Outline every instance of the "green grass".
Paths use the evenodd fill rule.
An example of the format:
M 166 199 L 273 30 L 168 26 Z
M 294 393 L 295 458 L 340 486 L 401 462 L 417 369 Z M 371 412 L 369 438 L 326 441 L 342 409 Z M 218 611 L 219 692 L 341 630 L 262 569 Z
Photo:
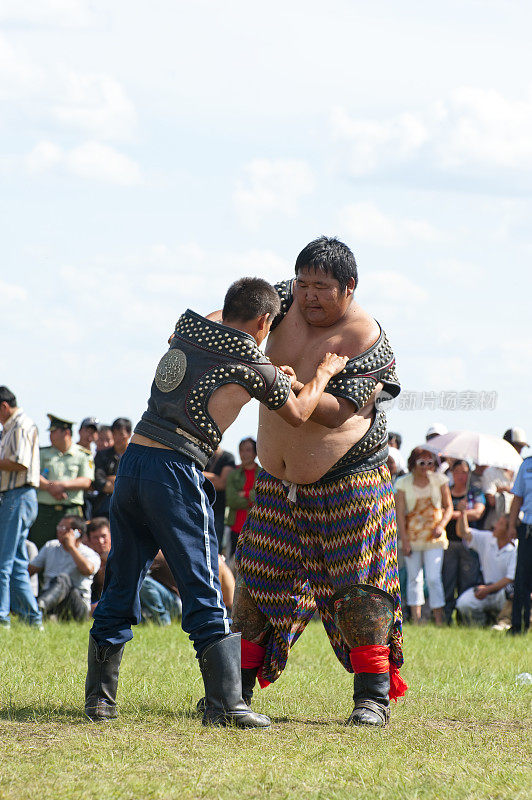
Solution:
M 136 628 L 134 641 L 127 646 L 121 672 L 119 720 L 99 726 L 85 721 L 81 713 L 88 627 L 74 624 L 48 624 L 44 635 L 16 623 L 10 631 L 0 631 L 0 799 L 109 799 L 272 798 L 395 800 L 448 800 L 529 800 L 532 795 L 531 750 L 531 686 L 515 685 L 516 674 L 532 670 L 530 640 L 488 631 L 407 627 L 405 635 L 406 663 L 402 673 L 411 687 L 405 699 L 393 704 L 391 724 L 384 730 L 353 729 L 342 725 L 352 709 L 352 679 L 337 663 L 320 624 L 313 622 L 295 647 L 286 672 L 275 685 L 257 693 L 254 709 L 268 713 L 275 722 L 271 732 L 253 732 L 203 727 L 194 713 L 195 702 L 204 691 L 190 642 L 177 625 L 163 630 L 152 626 Z

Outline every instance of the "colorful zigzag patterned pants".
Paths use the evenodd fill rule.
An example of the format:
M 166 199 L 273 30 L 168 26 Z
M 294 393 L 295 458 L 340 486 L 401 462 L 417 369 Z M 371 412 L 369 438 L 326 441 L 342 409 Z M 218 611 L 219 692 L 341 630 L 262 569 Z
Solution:
M 396 521 L 393 491 L 387 465 L 364 472 L 348 475 L 332 482 L 298 485 L 296 502 L 288 500 L 288 487 L 265 471 L 260 472 L 255 486 L 256 500 L 240 535 L 236 553 L 236 562 L 247 589 L 258 607 L 271 623 L 272 633 L 268 640 L 261 676 L 272 683 L 277 679 L 286 665 L 289 651 L 314 614 L 318 610 L 336 656 L 348 672 L 352 672 L 348 648 L 328 608 L 328 599 L 339 589 L 352 583 L 369 583 L 392 594 L 395 601 L 395 619 L 392 633 L 390 658 L 399 668 L 402 664 L 402 622 L 396 546 Z

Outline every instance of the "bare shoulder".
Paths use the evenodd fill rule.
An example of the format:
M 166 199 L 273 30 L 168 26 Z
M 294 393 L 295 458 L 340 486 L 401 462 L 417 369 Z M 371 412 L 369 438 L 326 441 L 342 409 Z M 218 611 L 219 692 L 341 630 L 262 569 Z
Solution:
M 361 354 L 373 346 L 377 341 L 381 332 L 379 325 L 374 318 L 356 303 L 346 323 L 342 338 L 350 353 L 354 356 Z

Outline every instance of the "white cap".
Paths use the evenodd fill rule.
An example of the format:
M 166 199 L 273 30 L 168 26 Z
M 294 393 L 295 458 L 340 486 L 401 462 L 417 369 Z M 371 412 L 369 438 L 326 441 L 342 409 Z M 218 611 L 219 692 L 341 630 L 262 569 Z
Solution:
M 448 433 L 448 428 L 444 424 L 440 423 L 433 423 L 429 428 L 426 433 L 426 440 L 434 436 L 444 435 Z
M 520 444 L 528 446 L 526 433 L 524 429 L 518 427 L 514 427 L 506 431 L 503 437 L 505 440 L 513 444 Z

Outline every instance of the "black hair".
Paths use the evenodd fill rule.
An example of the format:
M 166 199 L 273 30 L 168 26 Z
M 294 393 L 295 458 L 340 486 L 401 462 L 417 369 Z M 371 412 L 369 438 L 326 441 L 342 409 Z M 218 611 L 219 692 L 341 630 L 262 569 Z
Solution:
M 303 269 L 321 270 L 327 274 L 331 274 L 339 283 L 341 291 L 344 292 L 350 279 L 354 278 L 355 290 L 358 284 L 358 278 L 357 265 L 352 251 L 342 242 L 338 238 L 322 236 L 309 243 L 299 254 L 296 260 L 295 267 L 296 276 Z
M 0 386 L 0 402 L 5 402 L 12 408 L 16 408 L 17 404 L 15 395 L 5 386 Z
M 59 522 L 67 521 L 71 525 L 72 529 L 77 530 L 83 535 L 86 534 L 87 524 L 83 518 L 79 516 L 75 515 L 65 515 Z
M 470 473 L 471 470 L 470 465 L 468 461 L 464 459 L 456 459 L 453 464 L 451 470 L 452 472 L 458 466 L 465 465 Z
M 256 440 L 252 437 L 246 437 L 239 442 L 239 447 L 244 444 L 248 442 L 251 443 L 254 449 L 255 454 L 257 454 L 257 447 Z
M 132 421 L 128 418 L 118 418 L 113 421 L 111 428 L 111 431 L 120 430 L 125 430 L 130 435 L 132 431 Z
M 106 517 L 95 517 L 88 523 L 86 531 L 88 539 L 92 533 L 100 530 L 105 527 L 110 528 L 110 520 Z
M 388 443 L 394 437 L 397 443 L 397 449 L 400 449 L 402 444 L 402 437 L 400 433 L 389 431 L 388 436 Z
M 238 320 L 246 322 L 267 314 L 273 318 L 280 313 L 280 298 L 275 288 L 265 280 L 258 278 L 245 277 L 234 282 L 229 288 L 225 297 L 222 315 L 224 320 Z

